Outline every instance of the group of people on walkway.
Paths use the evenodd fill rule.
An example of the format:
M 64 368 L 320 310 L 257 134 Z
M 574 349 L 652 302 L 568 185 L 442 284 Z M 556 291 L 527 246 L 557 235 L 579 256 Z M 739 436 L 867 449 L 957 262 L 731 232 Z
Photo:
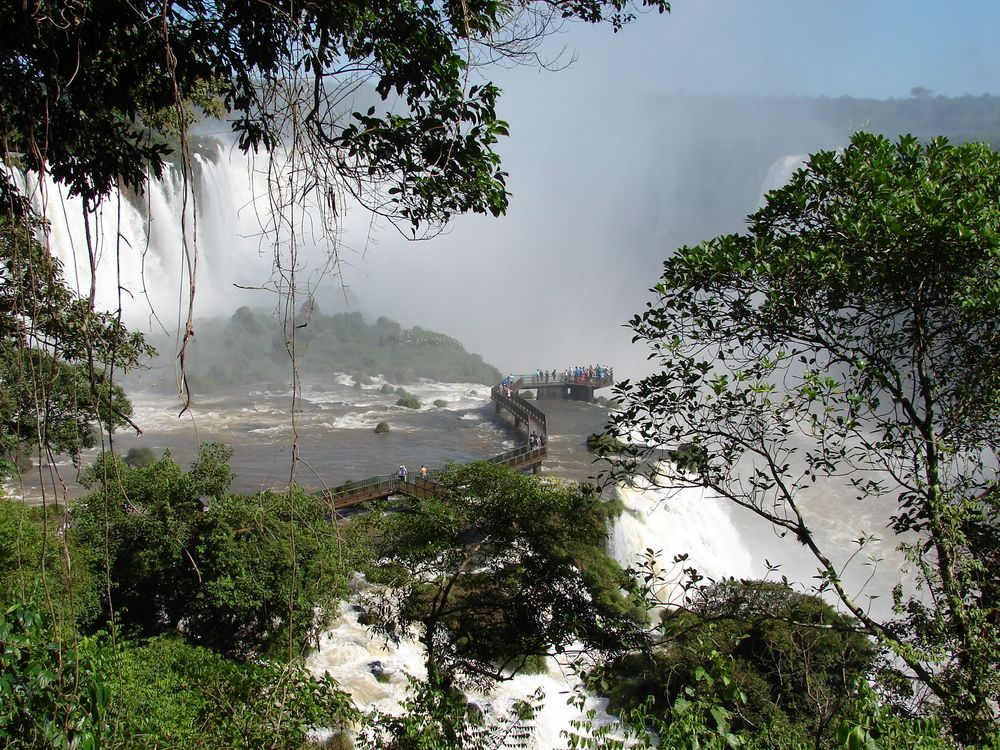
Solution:
M 531 384 L 543 384 L 564 382 L 569 383 L 594 383 L 613 378 L 613 368 L 603 365 L 593 365 L 589 366 L 579 366 L 567 368 L 561 373 L 554 369 L 550 371 L 538 369 L 531 376 Z
M 405 465 L 400 465 L 397 472 L 398 479 L 401 483 L 407 481 L 408 471 Z M 419 477 L 422 479 L 427 479 L 428 475 L 428 470 L 425 465 L 421 465 L 419 472 Z

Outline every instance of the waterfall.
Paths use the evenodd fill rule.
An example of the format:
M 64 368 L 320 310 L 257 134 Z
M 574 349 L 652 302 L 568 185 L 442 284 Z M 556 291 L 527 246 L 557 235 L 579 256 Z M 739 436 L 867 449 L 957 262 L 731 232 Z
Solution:
M 653 487 L 644 477 L 635 477 L 630 484 L 619 484 L 616 489 L 625 509 L 612 527 L 609 538 L 609 552 L 623 567 L 637 568 L 652 553 L 654 571 L 662 578 L 652 587 L 655 598 L 666 605 L 679 603 L 684 593 L 677 585 L 682 575 L 681 567 L 694 567 L 703 577 L 715 579 L 730 576 L 743 578 L 752 576 L 753 559 L 730 516 L 725 501 L 700 488 L 692 487 L 669 489 Z M 681 565 L 674 565 L 675 555 L 689 555 Z M 659 613 L 658 609 L 650 614 L 655 618 Z
M 397 646 L 388 647 L 374 637 L 368 629 L 358 621 L 358 609 L 350 603 L 343 603 L 338 619 L 321 640 L 319 650 L 309 658 L 308 667 L 317 675 L 328 672 L 362 709 L 398 714 L 407 695 L 408 675 L 421 679 L 425 676 L 422 646 L 413 638 L 402 638 Z M 488 694 L 468 693 L 466 697 L 486 714 L 505 716 L 517 701 L 524 700 L 539 690 L 544 694 L 544 701 L 534 719 L 529 750 L 551 750 L 567 746 L 561 732 L 571 729 L 572 721 L 584 718 L 584 714 L 567 703 L 578 682 L 575 674 L 558 658 L 548 658 L 545 673 L 518 676 L 499 684 Z M 605 710 L 606 700 L 591 696 L 586 701 L 584 712 L 594 709 L 596 725 L 607 724 L 613 719 Z
M 197 317 L 228 315 L 241 304 L 262 304 L 260 288 L 273 288 L 276 253 L 286 255 L 280 260 L 288 267 L 287 248 L 291 242 L 286 218 L 280 218 L 272 201 L 267 171 L 255 165 L 255 158 L 216 140 L 206 140 L 192 157 L 188 182 L 177 165 L 166 164 L 162 177 L 149 180 L 142 195 L 122 189 L 88 210 L 80 198 L 68 195 L 65 188 L 46 177 L 16 175 L 19 184 L 49 223 L 48 243 L 51 251 L 63 264 L 65 280 L 81 297 L 90 297 L 93 278 L 96 307 L 106 311 L 121 310 L 125 324 L 139 331 L 161 328 L 153 322 L 155 316 L 166 331 L 176 330 L 177 320 L 186 317 L 192 274 L 195 287 L 194 312 Z M 295 204 L 296 218 L 315 233 L 303 232 L 295 237 L 296 246 L 309 261 L 296 257 L 297 271 L 313 268 L 324 242 L 317 228 L 318 216 L 305 200 Z
M 769 192 L 782 187 L 787 184 L 794 172 L 801 168 L 808 157 L 806 154 L 791 154 L 780 157 L 770 165 L 760 186 L 761 207 Z

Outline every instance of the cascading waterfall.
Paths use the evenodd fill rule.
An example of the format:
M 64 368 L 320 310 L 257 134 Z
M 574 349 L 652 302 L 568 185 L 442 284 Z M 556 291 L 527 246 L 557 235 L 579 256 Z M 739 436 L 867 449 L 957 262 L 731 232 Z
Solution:
M 754 560 L 734 525 L 723 501 L 700 488 L 692 487 L 669 489 L 653 487 L 644 477 L 635 477 L 630 484 L 618 484 L 617 491 L 625 510 L 614 523 L 609 536 L 609 552 L 623 567 L 637 569 L 649 560 L 653 571 L 661 578 L 653 584 L 652 596 L 664 606 L 680 603 L 684 592 L 678 585 L 683 574 L 681 568 L 693 567 L 704 577 L 714 579 L 730 576 L 750 577 Z M 676 555 L 689 555 L 679 566 L 673 562 Z M 657 607 L 651 614 L 654 619 L 663 607 Z
M 256 167 L 253 158 L 216 140 L 204 140 L 199 151 L 191 155 L 192 168 L 187 182 L 178 167 L 167 164 L 160 179 L 150 179 L 141 195 L 123 191 L 116 192 L 95 208 L 86 209 L 82 201 L 46 177 L 15 175 L 18 183 L 49 223 L 48 242 L 52 253 L 63 262 L 65 279 L 82 297 L 90 297 L 92 282 L 96 282 L 95 303 L 100 310 L 121 310 L 127 326 L 149 331 L 154 314 L 167 331 L 177 328 L 177 316 L 186 316 L 191 282 L 195 283 L 195 316 L 229 315 L 240 304 L 261 304 L 260 288 L 271 288 L 276 257 L 287 265 L 288 233 L 275 217 L 266 171 Z M 304 233 L 294 241 L 314 261 L 322 262 L 322 238 Z M 306 201 L 297 201 L 295 210 L 314 230 L 319 220 Z M 298 258 L 299 270 L 308 265 Z M 91 249 L 95 268 L 91 272 Z
M 791 154 L 780 157 L 773 162 L 767 171 L 760 187 L 761 205 L 768 192 L 786 185 L 794 172 L 803 166 L 805 161 L 809 157 L 805 154 Z
M 696 567 L 702 575 L 714 578 L 749 575 L 752 559 L 721 501 L 697 489 L 686 489 L 676 494 L 638 482 L 616 488 L 626 508 L 609 533 L 609 551 L 623 567 L 635 566 L 648 549 L 664 552 L 660 562 L 667 568 L 675 553 L 690 553 L 687 564 Z M 385 648 L 358 621 L 358 612 L 351 604 L 344 604 L 338 622 L 323 639 L 319 650 L 310 660 L 310 668 L 317 673 L 329 672 L 362 706 L 391 712 L 398 711 L 406 695 L 407 675 L 419 677 L 424 673 L 422 647 L 413 639 L 403 639 L 398 647 Z M 498 714 L 541 688 L 546 699 L 534 723 L 531 750 L 550 750 L 567 746 L 561 732 L 571 729 L 572 722 L 584 716 L 567 702 L 580 682 L 572 671 L 555 659 L 548 659 L 546 674 L 520 676 L 499 685 L 490 695 L 469 695 L 471 701 Z M 613 721 L 606 711 L 606 701 L 591 695 L 584 710 L 596 710 L 595 722 L 599 725 Z M 659 593 L 664 602 L 675 602 L 682 592 L 664 586 Z
M 358 610 L 353 604 L 344 603 L 337 621 L 321 640 L 319 650 L 309 658 L 309 668 L 316 674 L 328 673 L 350 694 L 360 708 L 398 714 L 407 695 L 408 676 L 420 679 L 426 675 L 421 644 L 414 638 L 402 638 L 397 646 L 388 647 L 374 637 L 368 629 L 358 621 Z M 515 703 L 541 691 L 544 701 L 534 719 L 530 750 L 551 750 L 567 746 L 561 732 L 571 729 L 573 721 L 585 716 L 568 703 L 579 681 L 567 665 L 554 658 L 548 658 L 546 673 L 518 676 L 499 684 L 489 695 L 469 693 L 467 698 L 485 713 L 500 717 L 507 715 Z M 605 712 L 606 701 L 592 696 L 585 701 L 584 712 L 594 709 L 597 726 L 613 719 Z

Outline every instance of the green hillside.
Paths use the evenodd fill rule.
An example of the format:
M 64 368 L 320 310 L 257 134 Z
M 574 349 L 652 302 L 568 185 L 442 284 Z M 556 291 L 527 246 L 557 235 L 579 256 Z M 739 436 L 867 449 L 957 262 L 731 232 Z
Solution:
M 380 374 L 394 383 L 409 383 L 421 378 L 450 382 L 497 383 L 501 377 L 500 372 L 476 354 L 467 352 L 460 342 L 448 336 L 418 327 L 408 329 L 385 317 L 368 324 L 359 312 L 325 315 L 315 310 L 311 315 L 302 315 L 295 331 L 294 343 L 300 376 L 306 377 L 345 373 L 361 380 Z M 231 317 L 202 320 L 195 325 L 196 336 L 189 347 L 188 376 L 191 388 L 204 392 L 246 384 L 287 382 L 290 374 L 289 333 L 275 315 L 241 306 Z M 153 341 L 162 355 L 169 356 L 174 348 L 173 341 Z

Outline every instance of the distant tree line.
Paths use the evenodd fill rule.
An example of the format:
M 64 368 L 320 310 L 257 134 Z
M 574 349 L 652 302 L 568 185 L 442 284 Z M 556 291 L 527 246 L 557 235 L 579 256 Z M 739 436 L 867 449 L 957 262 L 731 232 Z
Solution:
M 367 323 L 360 312 L 323 314 L 316 303 L 308 303 L 309 313 L 301 315 L 296 337 L 297 366 L 301 376 L 319 379 L 338 373 L 349 374 L 362 383 L 379 374 L 392 382 L 407 384 L 423 378 L 445 382 L 468 382 L 489 385 L 499 381 L 501 373 L 478 355 L 469 352 L 454 338 L 418 327 L 408 329 L 385 317 L 380 317 L 373 323 Z M 213 391 L 239 385 L 281 383 L 289 378 L 288 355 L 286 347 L 287 332 L 280 319 L 268 312 L 241 307 L 230 317 L 199 321 L 191 344 L 188 371 L 189 386 L 196 391 Z M 169 342 L 163 341 L 161 349 L 170 351 Z M 166 381 L 167 388 L 176 385 Z

